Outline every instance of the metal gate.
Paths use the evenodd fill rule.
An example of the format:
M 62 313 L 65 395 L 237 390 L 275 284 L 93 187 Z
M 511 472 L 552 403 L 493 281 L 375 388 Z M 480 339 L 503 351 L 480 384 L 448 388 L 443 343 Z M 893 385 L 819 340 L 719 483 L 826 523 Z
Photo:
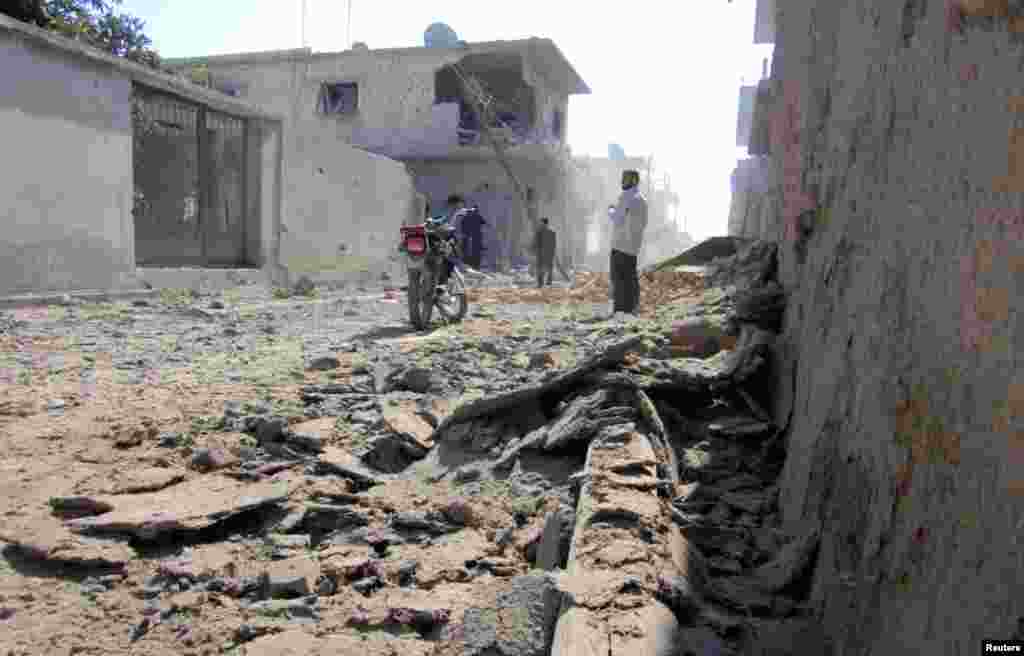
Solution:
M 133 152 L 136 261 L 138 266 L 236 266 L 245 264 L 246 121 L 136 84 L 133 88 Z

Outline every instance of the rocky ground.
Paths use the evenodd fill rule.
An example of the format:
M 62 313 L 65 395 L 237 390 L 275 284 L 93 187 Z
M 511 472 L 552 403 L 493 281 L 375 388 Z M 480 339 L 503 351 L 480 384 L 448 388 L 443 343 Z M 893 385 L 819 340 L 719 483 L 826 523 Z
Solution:
M 463 324 L 415 334 L 407 327 L 403 294 L 382 288 L 321 290 L 319 297 L 284 297 L 254 285 L 213 294 L 167 292 L 150 301 L 21 309 L 0 317 L 0 487 L 0 542 L 0 654 L 253 654 L 406 654 L 532 656 L 551 654 L 784 654 L 816 638 L 802 610 L 803 581 L 818 539 L 814 532 L 781 532 L 776 518 L 774 482 L 784 457 L 771 348 L 784 300 L 773 282 L 774 251 L 756 243 L 708 269 L 652 273 L 644 281 L 645 309 L 640 319 L 607 318 L 607 284 L 598 274 L 579 276 L 572 288 L 530 291 L 528 279 L 475 279 L 471 315 Z

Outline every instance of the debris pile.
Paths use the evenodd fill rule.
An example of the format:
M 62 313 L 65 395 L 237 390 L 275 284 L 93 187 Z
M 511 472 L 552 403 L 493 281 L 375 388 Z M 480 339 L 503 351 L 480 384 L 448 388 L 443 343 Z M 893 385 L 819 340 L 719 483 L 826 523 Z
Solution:
M 580 272 L 575 275 L 575 279 L 571 287 L 551 287 L 540 289 L 529 287 L 483 288 L 470 288 L 467 293 L 470 303 L 483 304 L 504 304 L 527 303 L 547 304 L 608 303 L 610 299 L 609 277 L 607 273 L 595 272 Z M 641 291 L 641 313 L 648 313 L 665 304 L 677 303 L 697 294 L 703 287 L 703 279 L 700 273 L 695 271 L 644 272 L 640 277 Z
M 47 513 L 11 512 L 0 529 L 0 538 L 29 559 L 110 569 L 89 579 L 82 593 L 103 597 L 143 569 L 138 552 L 167 554 L 133 585 L 140 612 L 123 634 L 134 643 L 163 635 L 177 646 L 211 642 L 206 626 L 178 620 L 198 610 L 230 630 L 229 646 L 253 654 L 350 652 L 455 655 L 755 654 L 755 646 L 791 644 L 791 653 L 826 653 L 814 639 L 803 605 L 818 543 L 819 526 L 787 534 L 778 525 L 776 480 L 785 456 L 782 435 L 789 416 L 773 417 L 776 376 L 773 348 L 786 299 L 773 276 L 775 249 L 756 242 L 717 262 L 703 277 L 688 271 L 644 275 L 647 296 L 665 304 L 686 300 L 691 316 L 660 335 L 616 333 L 589 340 L 586 355 L 561 368 L 526 368 L 513 379 L 498 364 L 524 343 L 513 337 L 473 347 L 495 362 L 487 375 L 511 379 L 470 397 L 459 381 L 481 376 L 481 360 L 465 363 L 466 342 L 455 342 L 444 354 L 443 377 L 427 362 L 368 361 L 359 377 L 300 387 L 298 395 L 309 420 L 290 423 L 262 402 L 226 404 L 216 429 L 239 438 L 239 448 L 190 448 L 155 431 L 128 448 L 151 448 L 153 468 L 119 493 L 69 495 L 52 499 Z M 607 294 L 606 278 L 589 273 L 571 290 L 479 290 L 475 293 Z M 22 614 L 0 595 L 0 610 L 17 622 Z M 719 293 L 690 298 L 712 279 Z

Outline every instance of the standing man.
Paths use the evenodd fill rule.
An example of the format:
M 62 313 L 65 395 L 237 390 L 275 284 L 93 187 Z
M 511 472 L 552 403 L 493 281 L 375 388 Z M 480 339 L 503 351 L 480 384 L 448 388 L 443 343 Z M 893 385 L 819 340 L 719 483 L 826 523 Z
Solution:
M 461 231 L 464 259 L 467 264 L 475 269 L 479 270 L 481 264 L 483 227 L 487 223 L 479 212 L 478 206 L 475 205 L 462 213 L 461 226 Z
M 639 307 L 639 279 L 637 267 L 637 261 L 648 219 L 648 209 L 646 200 L 639 190 L 639 172 L 635 170 L 623 171 L 621 184 L 622 192 L 611 218 L 612 228 L 610 258 L 610 276 L 614 300 L 614 312 L 637 314 Z
M 549 227 L 549 218 L 541 218 L 541 226 L 537 231 L 534 239 L 533 250 L 536 255 L 537 281 L 538 288 L 545 287 L 545 273 L 546 275 L 546 285 L 550 286 L 552 282 L 553 269 L 556 250 L 556 233 Z

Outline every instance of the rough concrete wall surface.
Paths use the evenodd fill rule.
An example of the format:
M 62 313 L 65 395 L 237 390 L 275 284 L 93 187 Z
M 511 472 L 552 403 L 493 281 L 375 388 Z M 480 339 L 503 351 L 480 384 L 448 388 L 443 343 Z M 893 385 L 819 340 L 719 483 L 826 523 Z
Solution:
M 774 76 L 779 102 L 772 155 L 779 174 L 779 214 L 767 233 L 781 240 L 780 276 L 792 293 L 786 319 L 787 346 L 780 351 L 783 385 L 792 377 L 796 395 L 782 394 L 778 409 L 784 418 L 793 409 L 779 505 L 787 521 L 820 521 L 824 529 L 811 595 L 838 655 L 906 653 L 944 655 L 980 653 L 982 639 L 1012 638 L 1024 618 L 1022 529 L 1024 381 L 1018 370 L 1020 286 L 1024 206 L 1014 152 L 1024 92 L 1021 39 L 1005 17 L 963 17 L 937 0 L 780 1 Z
M 374 109 L 388 104 L 380 89 L 360 83 L 358 116 L 352 118 L 323 116 L 315 111 L 321 82 L 356 80 L 362 82 L 364 73 L 385 65 L 374 59 L 364 61 L 362 57 L 312 58 L 308 61 L 242 65 L 209 66 L 213 76 L 240 82 L 246 99 L 271 112 L 285 115 L 282 220 L 286 231 L 281 238 L 281 264 L 294 272 L 389 268 L 388 260 L 397 245 L 398 227 L 416 212 L 413 181 L 402 163 L 349 146 L 354 128 L 375 116 Z M 391 90 L 393 101 L 403 90 Z
M 398 242 L 398 229 L 415 211 L 415 189 L 408 171 L 401 163 L 339 144 L 330 139 L 313 137 L 302 141 L 302 161 L 297 153 L 286 158 L 288 207 L 284 220 L 287 230 L 282 239 L 282 265 L 295 272 L 322 271 L 335 269 L 360 271 L 384 265 L 395 252 Z
M 132 269 L 132 166 L 129 79 L 78 60 L 66 53 L 44 49 L 6 31 L 0 31 L 0 142 L 4 155 L 4 175 L 0 177 L 0 220 L 5 232 L 0 249 L 0 293 L 112 288 Z

